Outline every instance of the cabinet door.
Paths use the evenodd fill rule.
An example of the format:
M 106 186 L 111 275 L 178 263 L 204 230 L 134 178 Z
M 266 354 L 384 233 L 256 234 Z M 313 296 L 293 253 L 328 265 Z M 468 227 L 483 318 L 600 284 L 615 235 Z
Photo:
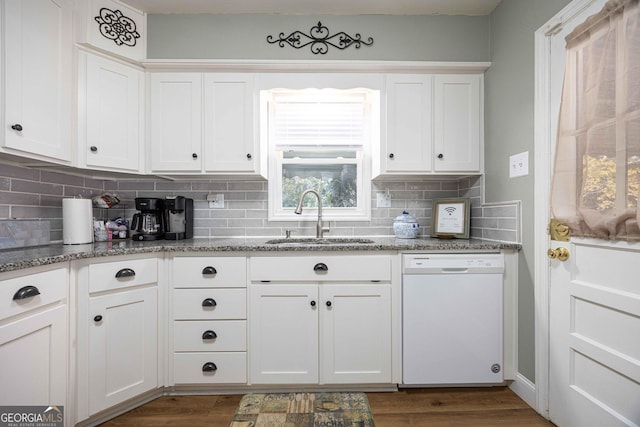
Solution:
M 387 107 L 387 126 L 386 145 L 380 154 L 381 168 L 383 173 L 421 173 L 430 172 L 432 168 L 432 81 L 433 77 L 429 75 L 390 75 L 386 77 Z
M 158 334 L 157 329 L 157 287 L 149 287 L 89 298 L 89 335 L 89 379 L 88 383 L 89 403 L 89 415 L 93 414 L 157 387 Z
M 71 160 L 71 111 L 72 89 L 72 3 L 68 0 L 5 0 L 3 4 L 2 22 L 5 54 L 1 61 L 5 66 L 4 102 L 5 118 L 4 145 L 8 148 L 63 161 Z
M 320 343 L 322 367 L 321 372 L 321 380 L 323 384 L 353 383 L 391 383 L 391 303 L 390 284 L 379 285 L 321 285 L 320 312 L 322 334 Z
M 250 290 L 250 344 L 249 348 L 250 360 L 250 382 L 256 384 L 318 384 L 318 285 L 293 284 L 289 285 L 267 285 L 251 285 Z
M 217 74 L 211 73 L 204 76 L 204 121 L 204 138 L 206 159 L 205 164 L 205 170 L 209 172 L 244 172 L 255 173 L 259 158 L 254 135 L 254 90 L 253 76 L 249 74 Z
M 81 52 L 80 59 L 80 74 L 85 77 L 84 93 L 80 88 L 79 136 L 80 158 L 85 159 L 87 167 L 95 167 L 120 170 L 139 171 L 143 116 L 142 72 L 126 65 L 101 57 Z
M 201 148 L 202 144 L 202 75 L 198 73 L 156 73 L 150 75 L 150 132 L 149 149 L 151 157 L 151 172 L 201 172 L 202 166 Z
M 0 393 L 3 405 L 66 405 L 67 360 L 66 306 L 59 306 L 4 325 L 0 327 Z
M 480 157 L 482 136 L 481 117 L 482 110 L 481 99 L 481 75 L 435 75 L 434 80 L 434 168 L 435 172 L 480 172 Z

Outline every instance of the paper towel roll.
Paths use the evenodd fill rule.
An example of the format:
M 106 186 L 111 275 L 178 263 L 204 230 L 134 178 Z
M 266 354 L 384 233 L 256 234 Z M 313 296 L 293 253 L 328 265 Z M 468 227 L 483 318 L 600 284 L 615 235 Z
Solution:
M 63 230 L 63 244 L 84 244 L 93 242 L 92 203 L 91 199 L 69 199 L 62 200 Z

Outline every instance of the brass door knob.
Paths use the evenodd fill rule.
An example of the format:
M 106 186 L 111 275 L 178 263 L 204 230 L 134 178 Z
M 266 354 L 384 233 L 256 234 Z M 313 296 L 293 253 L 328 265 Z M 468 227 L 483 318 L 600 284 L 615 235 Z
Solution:
M 547 254 L 550 259 L 557 259 L 560 261 L 566 261 L 569 257 L 570 253 L 569 253 L 568 249 L 567 249 L 563 247 L 561 247 L 554 249 L 552 248 L 548 249 Z

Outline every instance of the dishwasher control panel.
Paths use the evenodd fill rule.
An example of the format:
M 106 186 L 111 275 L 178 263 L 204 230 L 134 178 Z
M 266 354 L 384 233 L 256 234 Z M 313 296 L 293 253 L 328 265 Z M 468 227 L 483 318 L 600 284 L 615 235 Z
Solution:
M 497 253 L 498 254 L 477 253 L 479 254 L 407 254 L 403 255 L 403 274 L 479 274 L 500 273 L 504 273 L 504 255 Z

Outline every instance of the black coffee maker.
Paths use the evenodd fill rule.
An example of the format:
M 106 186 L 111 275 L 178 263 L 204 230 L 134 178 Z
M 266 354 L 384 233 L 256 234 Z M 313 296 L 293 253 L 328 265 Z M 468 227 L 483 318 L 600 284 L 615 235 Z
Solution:
M 164 213 L 165 221 L 167 226 L 165 234 L 165 239 L 170 240 L 175 240 L 188 239 L 193 237 L 193 199 L 182 197 L 184 196 L 167 196 L 164 201 Z
M 142 241 L 163 239 L 165 237 L 166 225 L 165 219 L 163 214 L 164 210 L 164 200 L 157 198 L 135 198 L 135 203 L 136 209 L 140 211 L 133 216 L 131 227 L 132 233 L 132 240 L 137 240 Z

